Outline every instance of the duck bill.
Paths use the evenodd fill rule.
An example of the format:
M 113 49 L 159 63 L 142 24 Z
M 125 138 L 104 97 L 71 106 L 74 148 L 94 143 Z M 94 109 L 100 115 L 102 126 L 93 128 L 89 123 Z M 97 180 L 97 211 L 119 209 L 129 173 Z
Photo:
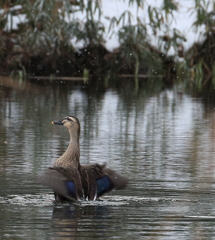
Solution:
M 50 123 L 57 125 L 63 125 L 62 121 L 53 121 Z

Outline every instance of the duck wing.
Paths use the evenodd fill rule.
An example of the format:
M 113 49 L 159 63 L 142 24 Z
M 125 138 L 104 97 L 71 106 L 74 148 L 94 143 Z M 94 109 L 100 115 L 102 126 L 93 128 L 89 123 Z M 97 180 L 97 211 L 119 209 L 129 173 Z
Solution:
M 111 169 L 105 167 L 103 170 L 104 175 L 108 177 L 114 186 L 114 189 L 119 190 L 123 189 L 127 186 L 128 182 L 128 180 L 124 177 L 115 171 Z
M 80 176 L 79 172 L 69 168 L 57 167 L 50 167 L 44 174 L 40 175 L 38 179 L 41 184 L 45 185 L 54 190 L 55 194 L 55 198 L 57 198 L 60 200 L 79 200 L 82 196 L 82 184 L 81 186 Z
M 105 164 L 102 165 L 98 164 L 94 164 L 90 165 L 82 165 L 81 168 L 82 185 L 84 190 L 85 196 L 86 197 L 88 197 L 88 200 L 94 200 L 109 192 L 114 189 L 118 189 L 117 190 L 125 188 L 128 182 L 127 179 L 122 176 L 113 170 L 108 168 L 107 169 Z

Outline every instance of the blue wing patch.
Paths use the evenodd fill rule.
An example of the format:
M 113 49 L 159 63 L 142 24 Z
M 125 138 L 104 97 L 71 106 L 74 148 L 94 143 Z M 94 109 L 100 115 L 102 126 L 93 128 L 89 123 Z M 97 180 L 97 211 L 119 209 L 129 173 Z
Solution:
M 97 196 L 99 197 L 104 194 L 108 192 L 114 188 L 114 186 L 110 179 L 108 178 L 110 177 L 105 176 L 104 177 L 97 180 L 96 179 L 97 185 Z
M 67 181 L 66 180 L 66 185 L 69 195 L 72 195 L 74 198 L 76 195 L 76 191 L 75 184 L 73 182 Z

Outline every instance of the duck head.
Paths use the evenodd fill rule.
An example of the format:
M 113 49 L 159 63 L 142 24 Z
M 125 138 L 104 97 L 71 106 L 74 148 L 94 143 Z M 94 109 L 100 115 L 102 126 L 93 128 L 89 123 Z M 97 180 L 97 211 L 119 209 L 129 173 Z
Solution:
M 74 129 L 74 130 L 76 129 L 79 133 L 80 131 L 80 124 L 78 118 L 73 116 L 67 116 L 62 119 L 63 120 L 57 121 L 53 121 L 50 123 L 57 125 L 62 125 L 68 128 L 68 130 Z

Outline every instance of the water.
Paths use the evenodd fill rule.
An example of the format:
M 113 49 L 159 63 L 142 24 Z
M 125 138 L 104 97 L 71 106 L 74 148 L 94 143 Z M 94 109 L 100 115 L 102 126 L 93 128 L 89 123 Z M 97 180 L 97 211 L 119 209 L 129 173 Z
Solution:
M 215 239 L 215 143 L 215 112 L 213 108 L 206 108 L 202 100 L 186 94 L 181 86 L 176 86 L 171 89 L 162 90 L 159 84 L 154 86 L 150 81 L 142 83 L 138 91 L 130 82 L 122 81 L 119 87 L 105 89 L 101 86 L 90 87 L 81 83 L 48 82 L 44 81 L 19 82 L 13 79 L 5 78 L 0 78 L 0 202 L 0 239 L 144 239 Z M 106 162 L 110 168 L 114 169 L 129 179 L 129 185 L 125 190 L 115 191 L 96 202 L 80 202 L 72 204 L 55 204 L 52 192 L 37 182 L 38 175 L 50 166 L 63 153 L 70 139 L 65 127 L 52 125 L 50 121 L 62 119 L 65 115 L 74 115 L 78 117 L 81 123 L 81 162 L 85 164 L 98 162 L 102 163 Z

